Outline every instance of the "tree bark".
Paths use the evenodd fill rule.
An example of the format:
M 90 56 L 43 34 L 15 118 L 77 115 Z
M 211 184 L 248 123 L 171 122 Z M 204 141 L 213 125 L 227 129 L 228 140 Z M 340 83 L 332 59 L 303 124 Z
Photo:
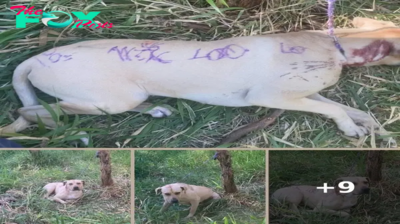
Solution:
M 226 193 L 234 193 L 238 192 L 238 190 L 235 184 L 234 179 L 234 173 L 232 169 L 232 160 L 229 151 L 225 150 L 217 150 L 217 154 L 216 158 L 220 163 L 221 170 L 222 172 L 223 184 L 225 192 Z
M 368 151 L 367 154 L 367 162 L 366 170 L 367 174 L 371 181 L 372 182 L 380 182 L 378 181 L 382 180 L 382 169 L 383 155 L 384 151 Z
M 101 186 L 104 187 L 112 186 L 114 184 L 111 173 L 112 172 L 111 163 L 111 158 L 110 151 L 108 150 L 100 150 L 98 154 L 100 160 L 101 172 Z

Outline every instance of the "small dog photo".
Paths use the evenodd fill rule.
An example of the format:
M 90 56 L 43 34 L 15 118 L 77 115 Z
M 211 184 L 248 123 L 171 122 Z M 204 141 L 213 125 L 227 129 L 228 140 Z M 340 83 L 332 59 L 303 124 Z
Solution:
M 225 222 L 247 224 L 261 224 L 265 223 L 266 208 L 265 193 L 265 150 L 237 150 L 233 151 L 219 150 L 155 150 L 151 151 L 137 150 L 135 156 L 135 223 L 140 224 L 150 223 L 154 224 L 177 223 L 191 223 L 195 224 L 212 223 L 221 223 Z
M 131 183 L 130 176 L 130 151 L 104 150 L 100 151 L 84 150 L 5 150 L 0 152 L 0 223 L 32 223 L 37 224 L 60 223 L 130 223 L 130 187 Z
M 400 210 L 396 208 L 400 194 L 400 176 L 398 175 L 400 155 L 400 151 L 364 151 L 349 150 L 345 151 L 269 151 L 269 190 L 270 200 L 269 215 L 271 224 L 289 223 L 293 224 L 316 223 L 332 224 L 375 223 L 384 223 L 381 221 L 386 219 L 385 223 L 396 222 L 400 216 Z

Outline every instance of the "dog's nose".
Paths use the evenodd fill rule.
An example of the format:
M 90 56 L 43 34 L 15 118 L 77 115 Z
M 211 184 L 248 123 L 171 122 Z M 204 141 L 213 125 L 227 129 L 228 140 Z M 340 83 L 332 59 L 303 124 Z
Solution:
M 75 186 L 74 188 L 73 186 L 73 191 L 79 191 L 80 190 L 79 187 Z
M 178 203 L 178 200 L 175 198 L 173 198 L 172 201 L 172 203 Z

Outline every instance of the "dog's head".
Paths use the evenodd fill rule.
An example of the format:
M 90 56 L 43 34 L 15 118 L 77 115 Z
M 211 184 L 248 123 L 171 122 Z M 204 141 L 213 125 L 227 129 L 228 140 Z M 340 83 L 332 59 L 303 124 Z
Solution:
M 348 60 L 346 64 L 349 65 L 361 65 L 365 66 L 386 65 L 400 65 L 400 27 L 397 27 L 393 22 L 376 20 L 367 18 L 355 17 L 352 22 L 355 28 L 353 29 L 345 29 L 343 32 L 339 31 L 337 36 L 342 39 L 341 43 L 343 46 L 346 56 Z
M 66 180 L 68 181 L 64 181 L 63 184 L 66 188 L 68 192 L 73 191 L 82 191 L 83 189 L 83 185 L 84 187 L 85 182 L 81 180 Z
M 369 178 L 365 177 L 342 177 L 337 179 L 336 179 L 334 183 L 336 194 L 337 192 L 338 194 L 341 189 L 343 191 L 348 189 L 346 189 L 340 188 L 339 185 L 340 183 L 346 181 L 346 182 L 350 182 L 354 185 L 354 189 L 352 192 L 346 193 L 348 194 L 355 195 L 368 194 L 370 190 L 369 185 Z M 349 186 L 345 184 L 345 187 Z M 340 193 L 342 194 L 347 194 L 345 193 Z
M 159 188 L 155 189 L 156 195 L 161 190 L 162 196 L 163 194 L 164 201 L 171 203 L 175 203 L 179 202 L 180 198 L 185 197 L 186 193 L 187 190 L 192 188 L 187 184 L 181 183 L 172 183 L 174 184 L 169 184 Z

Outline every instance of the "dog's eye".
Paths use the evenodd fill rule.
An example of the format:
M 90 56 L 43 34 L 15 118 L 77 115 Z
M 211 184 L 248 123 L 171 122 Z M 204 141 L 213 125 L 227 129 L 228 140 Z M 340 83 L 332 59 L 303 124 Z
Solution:
M 68 184 L 71 186 L 74 184 L 70 183 Z
M 370 183 L 367 181 L 362 182 L 365 184 L 366 184 Z
M 181 192 L 176 192 L 175 195 L 179 195 L 180 193 Z
M 77 185 L 80 185 L 82 183 L 77 183 Z
M 168 193 L 165 193 L 166 196 L 170 196 L 172 194 Z

